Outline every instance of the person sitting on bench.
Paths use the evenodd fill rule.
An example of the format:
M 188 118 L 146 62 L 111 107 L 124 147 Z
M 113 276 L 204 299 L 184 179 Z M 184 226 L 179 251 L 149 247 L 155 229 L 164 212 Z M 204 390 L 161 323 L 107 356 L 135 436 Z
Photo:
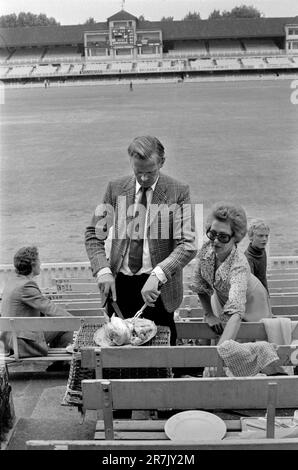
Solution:
M 32 278 L 40 274 L 40 263 L 38 249 L 34 246 L 20 248 L 14 256 L 14 265 L 16 273 L 6 284 L 3 292 L 1 310 L 1 317 L 29 317 L 52 316 L 50 317 L 72 316 L 69 312 L 45 297 L 41 292 L 37 284 Z M 20 358 L 35 356 L 46 356 L 48 353 L 48 346 L 62 348 L 72 343 L 73 339 L 73 332 L 60 332 L 52 331 L 48 332 L 36 331 L 32 332 L 28 331 L 18 331 L 17 336 L 19 355 Z M 3 332 L 0 338 L 4 343 L 5 354 L 13 354 L 13 349 L 12 334 L 8 332 Z

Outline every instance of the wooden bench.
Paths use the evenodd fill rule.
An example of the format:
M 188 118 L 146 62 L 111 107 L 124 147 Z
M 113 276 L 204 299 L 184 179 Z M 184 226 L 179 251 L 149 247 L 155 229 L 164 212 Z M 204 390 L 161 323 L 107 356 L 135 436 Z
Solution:
M 224 369 L 225 364 L 219 354 L 216 346 L 153 346 L 133 347 L 128 347 L 119 347 L 99 348 L 92 348 L 90 347 L 81 349 L 81 367 L 95 370 L 95 377 L 99 379 L 103 378 L 103 369 L 120 368 L 164 368 L 204 367 L 216 367 L 216 375 L 219 377 L 224 375 Z M 292 345 L 278 346 L 277 353 L 280 359 L 280 365 L 288 366 L 293 364 L 291 357 L 298 358 L 298 345 L 293 346 Z
M 194 319 L 194 321 L 177 321 L 176 324 L 177 334 L 178 338 L 183 338 L 188 339 L 197 338 L 214 339 L 218 338 L 208 325 L 208 324 L 203 322 L 198 319 Z M 267 336 L 264 324 L 260 322 L 254 323 L 248 323 L 243 322 L 240 326 L 237 336 L 237 340 L 263 340 L 267 341 Z M 298 339 L 298 324 L 292 333 L 292 339 Z
M 271 308 L 273 316 L 293 316 L 298 315 L 298 304 L 296 305 L 284 305 L 272 306 L 272 308 Z M 186 306 L 181 308 L 180 308 L 176 311 L 179 316 L 186 319 L 189 318 L 203 318 L 204 314 L 204 313 L 201 307 L 194 307 Z
M 187 379 L 151 379 L 83 380 L 82 385 L 84 410 L 94 410 L 103 412 L 103 420 L 97 421 L 94 440 L 86 441 L 27 441 L 27 448 L 31 450 L 48 449 L 62 450 L 87 449 L 123 450 L 150 449 L 156 450 L 161 449 L 231 450 L 252 449 L 293 449 L 298 450 L 298 438 L 289 439 L 275 438 L 275 414 L 276 408 L 298 408 L 298 377 L 254 377 L 228 378 L 224 377 Z M 226 420 L 227 434 L 223 440 L 203 441 L 170 441 L 164 431 L 165 420 L 117 420 L 113 418 L 113 410 L 133 409 L 137 410 L 168 409 L 181 411 L 195 409 L 218 411 L 235 409 L 240 410 L 246 410 L 267 409 L 266 433 L 264 438 L 258 439 L 240 439 L 239 434 L 241 430 L 241 420 Z
M 49 317 L 27 318 L 29 317 L 0 318 L 0 332 L 11 332 L 13 337 L 14 356 L 10 356 L 4 359 L 8 364 L 17 361 L 46 361 L 61 360 L 63 361 L 71 359 L 71 355 L 66 353 L 64 349 L 50 348 L 48 356 L 24 358 L 19 359 L 17 339 L 17 331 L 78 331 L 82 322 L 94 324 L 95 323 L 101 326 L 105 320 L 104 316 L 83 316 L 77 317 Z M 189 339 L 199 338 L 206 339 L 216 339 L 217 337 L 208 325 L 201 320 L 195 319 L 192 321 L 177 321 L 176 324 L 178 338 Z M 256 340 L 267 340 L 265 328 L 262 323 L 242 323 L 238 332 L 237 339 Z M 292 333 L 292 339 L 298 339 L 298 326 Z
M 0 332 L 8 332 L 12 333 L 14 355 L 3 358 L 7 365 L 18 362 L 37 362 L 60 361 L 70 361 L 72 356 L 72 355 L 66 352 L 65 348 L 50 348 L 47 356 L 20 358 L 18 349 L 17 334 L 18 331 L 78 331 L 83 321 L 84 323 L 98 323 L 99 327 L 104 323 L 104 316 L 92 317 L 39 317 L 35 318 L 31 317 L 16 317 L 12 318 L 6 317 L 0 317 Z
M 246 410 L 267 409 L 267 437 L 274 437 L 274 421 L 276 408 L 298 408 L 298 376 L 282 377 L 225 377 L 181 379 L 150 379 L 82 380 L 83 410 L 103 410 L 103 420 L 99 421 L 96 428 L 95 439 L 143 440 L 149 439 L 162 440 L 168 439 L 163 430 L 163 423 L 147 420 L 141 422 L 131 421 L 122 432 L 114 430 L 113 410 L 129 409 L 140 410 L 166 409 L 179 410 L 190 410 L 194 409 L 209 410 Z M 233 423 L 233 432 L 240 432 L 240 419 Z M 229 438 L 234 437 L 229 434 Z

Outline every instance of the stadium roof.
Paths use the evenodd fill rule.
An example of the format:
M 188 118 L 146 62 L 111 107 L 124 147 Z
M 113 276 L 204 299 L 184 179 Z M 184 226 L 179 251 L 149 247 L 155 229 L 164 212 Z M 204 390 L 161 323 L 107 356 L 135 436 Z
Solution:
M 225 38 L 281 37 L 285 36 L 285 24 L 298 24 L 298 16 L 296 17 L 268 18 L 248 19 L 231 18 L 211 20 L 197 20 L 160 22 L 138 21 L 138 30 L 162 30 L 163 37 L 163 41 L 174 40 Z M 0 28 L 0 47 L 19 47 L 76 44 L 82 44 L 85 31 L 107 31 L 108 27 L 108 22 L 102 22 L 91 25 L 47 26 L 5 28 Z M 119 19 L 120 15 L 128 15 L 130 19 L 137 19 L 125 11 L 120 11 L 108 19 Z
M 136 20 L 138 21 L 137 17 L 134 16 L 124 10 L 121 10 L 112 16 L 108 18 L 108 22 L 110 20 L 115 21 L 126 20 Z

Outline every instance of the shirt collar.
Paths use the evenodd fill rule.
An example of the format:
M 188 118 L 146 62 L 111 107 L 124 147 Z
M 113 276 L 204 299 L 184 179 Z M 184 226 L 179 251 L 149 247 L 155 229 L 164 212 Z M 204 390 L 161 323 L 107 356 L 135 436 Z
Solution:
M 152 185 L 149 187 L 147 188 L 150 189 L 148 188 L 152 189 L 152 191 L 154 191 L 156 186 L 159 179 L 159 175 L 156 180 L 153 185 Z M 137 195 L 139 191 L 141 187 L 141 186 L 136 179 L 136 193 Z

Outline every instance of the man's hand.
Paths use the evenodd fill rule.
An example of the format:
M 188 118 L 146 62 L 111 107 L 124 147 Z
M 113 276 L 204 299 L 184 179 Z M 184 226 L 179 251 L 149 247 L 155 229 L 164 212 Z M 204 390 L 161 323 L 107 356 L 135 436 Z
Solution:
M 117 301 L 116 294 L 115 279 L 111 273 L 108 273 L 98 276 L 97 281 L 100 291 L 106 298 L 111 290 L 113 301 Z
M 141 291 L 142 296 L 144 301 L 148 306 L 153 307 L 155 306 L 155 303 L 157 299 L 160 294 L 160 292 L 158 289 L 159 279 L 154 275 L 150 275 L 143 287 Z
M 210 327 L 217 335 L 221 335 L 222 334 L 224 329 L 222 324 L 220 320 L 214 315 L 206 315 L 204 318 L 205 321 Z

